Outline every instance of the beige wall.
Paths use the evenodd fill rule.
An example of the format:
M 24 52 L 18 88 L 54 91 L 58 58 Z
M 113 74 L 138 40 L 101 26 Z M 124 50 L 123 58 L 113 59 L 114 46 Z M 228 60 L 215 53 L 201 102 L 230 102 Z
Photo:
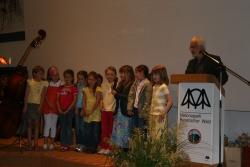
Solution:
M 247 78 L 250 78 L 249 66 L 250 58 L 250 45 L 249 41 L 250 37 L 250 1 L 244 0 L 235 1 L 231 0 L 202 0 L 190 0 L 186 1 L 180 0 L 75 0 L 24 0 L 26 34 L 27 40 L 23 42 L 16 42 L 0 44 L 0 53 L 12 57 L 14 66 L 21 56 L 25 48 L 36 34 L 38 29 L 42 28 L 47 31 L 48 37 L 42 46 L 31 53 L 26 65 L 30 68 L 35 65 L 40 64 L 47 68 L 51 65 L 57 65 L 61 71 L 67 68 L 93 70 L 101 72 L 109 65 L 113 65 L 119 67 L 124 64 L 138 65 L 143 63 L 151 67 L 156 64 L 166 64 L 170 74 L 175 73 L 183 73 L 186 67 L 187 62 L 191 57 L 188 50 L 188 43 L 191 37 L 196 34 L 200 34 L 206 39 L 208 51 L 220 55 L 225 63 Z M 249 88 L 230 75 L 230 80 L 226 86 L 227 96 L 227 109 L 237 110 L 250 110 L 249 96 L 250 92 Z M 172 93 L 176 95 L 176 86 L 171 86 Z

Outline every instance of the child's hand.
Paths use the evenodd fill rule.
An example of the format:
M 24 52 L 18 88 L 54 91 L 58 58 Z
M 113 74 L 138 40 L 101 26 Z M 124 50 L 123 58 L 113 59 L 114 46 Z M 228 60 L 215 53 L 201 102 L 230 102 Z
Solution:
M 84 111 L 82 112 L 83 116 L 88 117 L 89 115 L 90 114 L 86 113 L 86 111 Z
M 93 114 L 96 110 L 92 110 L 89 114 L 89 115 Z
M 58 108 L 54 105 L 53 105 L 50 107 L 54 110 L 52 111 L 56 111 L 57 109 Z
M 129 109 L 127 114 L 130 116 L 133 116 L 135 114 L 130 110 Z
M 80 115 L 80 117 L 83 117 L 84 116 L 84 112 L 81 112 Z
M 158 122 L 161 123 L 163 122 L 166 116 L 166 115 L 167 114 L 163 113 L 160 115 L 159 116 Z
M 165 104 L 164 108 L 164 112 L 167 113 L 169 112 L 168 108 Z
M 48 103 L 49 108 L 50 108 L 55 111 L 56 111 L 56 109 L 55 105 L 52 104 L 48 102 L 47 105 Z
M 113 88 L 111 92 L 114 96 L 117 94 L 117 93 Z
M 23 108 L 23 113 L 26 113 L 27 111 L 27 104 L 25 104 Z
M 62 114 L 63 114 L 63 112 L 61 108 L 59 108 L 59 113 Z
M 81 115 L 81 111 L 79 114 L 79 111 L 76 107 L 75 110 L 75 115 Z
M 40 114 L 41 112 L 41 106 L 39 106 L 38 111 Z
M 62 113 L 64 114 L 66 114 L 71 110 L 67 109 Z
M 86 116 L 86 112 L 85 108 L 83 108 L 81 114 L 83 115 L 81 116 Z

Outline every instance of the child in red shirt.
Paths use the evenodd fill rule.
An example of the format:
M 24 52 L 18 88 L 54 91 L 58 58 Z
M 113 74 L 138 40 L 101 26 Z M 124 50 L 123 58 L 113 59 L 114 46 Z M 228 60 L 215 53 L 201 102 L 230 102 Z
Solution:
M 69 69 L 65 71 L 64 71 L 63 75 L 65 84 L 64 85 L 60 87 L 57 97 L 57 105 L 59 113 L 61 129 L 61 138 L 60 136 L 61 144 L 61 149 L 62 151 L 66 151 L 69 150 L 69 145 L 73 144 L 72 143 L 72 121 L 73 121 L 75 102 L 76 104 L 77 89 L 74 85 L 74 74 L 73 70 Z
M 57 67 L 53 66 L 51 66 L 48 70 L 47 77 L 48 83 L 49 81 L 49 86 L 46 88 L 45 93 L 45 97 L 42 110 L 44 118 L 44 144 L 43 146 L 44 150 L 50 149 L 51 151 L 54 147 L 54 141 L 56 134 L 57 123 L 58 115 L 57 103 L 56 103 L 58 91 L 59 91 L 59 87 L 60 87 L 62 83 L 59 77 L 59 73 Z M 48 144 L 49 142 L 49 137 L 50 135 L 51 143 L 52 144 Z

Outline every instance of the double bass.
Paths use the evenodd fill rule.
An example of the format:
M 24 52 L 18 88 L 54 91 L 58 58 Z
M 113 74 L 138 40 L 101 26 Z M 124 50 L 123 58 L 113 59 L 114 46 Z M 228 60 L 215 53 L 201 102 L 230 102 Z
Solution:
M 34 38 L 25 50 L 25 51 L 18 63 L 16 67 L 4 67 L 0 68 L 0 138 L 8 138 L 14 136 L 16 132 L 21 120 L 22 112 L 24 101 L 25 90 L 26 86 L 26 82 L 28 75 L 27 67 L 24 66 L 25 61 L 33 49 L 38 48 L 46 37 L 46 33 L 43 29 L 38 31 L 38 36 Z

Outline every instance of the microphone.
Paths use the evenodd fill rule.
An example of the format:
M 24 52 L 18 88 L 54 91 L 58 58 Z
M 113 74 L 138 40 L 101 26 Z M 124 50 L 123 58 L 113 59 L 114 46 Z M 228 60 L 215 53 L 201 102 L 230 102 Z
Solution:
M 215 59 L 212 55 L 205 51 L 201 51 L 201 53 L 204 57 L 205 56 L 209 58 L 217 64 L 219 65 L 223 65 L 219 60 Z

